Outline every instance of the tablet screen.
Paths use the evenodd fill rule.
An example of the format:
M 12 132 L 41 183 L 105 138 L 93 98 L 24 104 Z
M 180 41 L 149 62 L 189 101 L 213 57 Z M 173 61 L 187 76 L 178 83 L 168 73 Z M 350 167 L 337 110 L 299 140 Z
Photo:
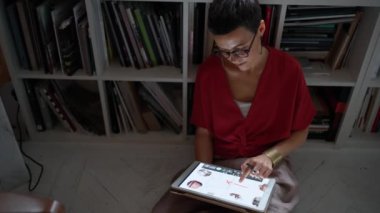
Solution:
M 239 182 L 240 170 L 236 170 L 218 166 L 199 162 L 198 164 L 187 177 L 180 181 L 178 188 L 198 194 L 230 203 L 246 208 L 258 210 L 262 210 L 266 208 L 269 197 L 274 184 L 274 179 L 265 179 L 255 176 L 248 176 L 243 182 Z

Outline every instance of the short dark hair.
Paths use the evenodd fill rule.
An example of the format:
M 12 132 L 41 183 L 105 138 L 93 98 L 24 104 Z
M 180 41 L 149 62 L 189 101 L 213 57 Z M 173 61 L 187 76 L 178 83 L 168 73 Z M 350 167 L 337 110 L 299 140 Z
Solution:
M 256 32 L 262 19 L 261 8 L 257 0 L 214 0 L 211 4 L 209 9 L 208 24 L 208 28 L 210 32 L 216 35 L 221 35 L 226 34 L 234 30 L 239 27 L 244 27 L 253 32 L 254 33 Z

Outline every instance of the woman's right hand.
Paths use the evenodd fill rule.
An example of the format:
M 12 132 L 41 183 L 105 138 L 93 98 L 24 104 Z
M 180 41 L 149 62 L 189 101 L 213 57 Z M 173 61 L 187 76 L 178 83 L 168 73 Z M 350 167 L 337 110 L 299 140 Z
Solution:
M 250 174 L 262 177 L 262 178 L 266 178 L 267 177 L 272 173 L 273 169 L 272 162 L 270 158 L 264 154 L 262 154 L 255 157 L 248 158 L 248 159 L 241 164 L 241 175 L 239 181 L 241 182 Z

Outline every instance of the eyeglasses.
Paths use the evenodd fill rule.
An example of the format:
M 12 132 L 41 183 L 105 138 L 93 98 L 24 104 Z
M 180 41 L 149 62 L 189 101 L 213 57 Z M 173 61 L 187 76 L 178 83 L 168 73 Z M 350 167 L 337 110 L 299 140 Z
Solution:
M 255 33 L 252 39 L 248 48 L 244 49 L 238 49 L 231 51 L 223 51 L 221 50 L 217 47 L 214 48 L 214 54 L 222 56 L 227 59 L 230 59 L 231 56 L 235 58 L 245 58 L 249 56 L 249 53 L 252 47 L 254 39 L 255 40 L 256 33 Z

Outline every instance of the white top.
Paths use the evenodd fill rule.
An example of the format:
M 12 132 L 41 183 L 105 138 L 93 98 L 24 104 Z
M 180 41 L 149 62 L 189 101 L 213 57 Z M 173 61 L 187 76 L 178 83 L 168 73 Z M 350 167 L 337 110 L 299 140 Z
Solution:
M 249 110 L 251 106 L 251 102 L 243 102 L 235 100 L 235 102 L 238 106 L 241 112 L 244 117 L 247 117 Z

